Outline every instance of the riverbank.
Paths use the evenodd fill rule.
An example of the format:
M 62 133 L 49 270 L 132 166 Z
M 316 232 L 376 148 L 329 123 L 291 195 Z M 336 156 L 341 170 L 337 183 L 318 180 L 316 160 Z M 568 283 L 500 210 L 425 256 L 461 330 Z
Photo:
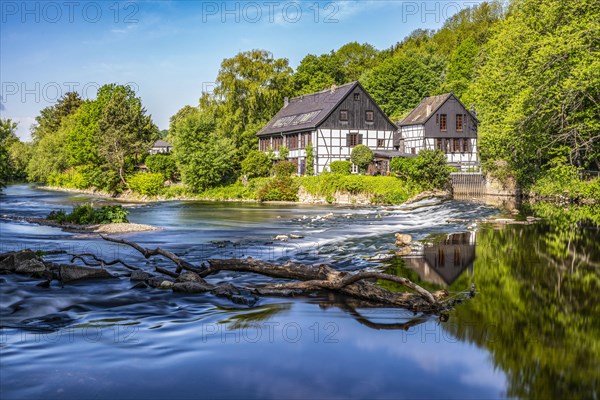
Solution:
M 165 201 L 198 201 L 282 203 L 299 204 L 364 205 L 388 205 L 401 204 L 415 198 L 438 197 L 449 198 L 451 193 L 444 191 L 426 191 L 418 184 L 389 176 L 368 176 L 327 174 L 329 175 L 295 177 L 283 180 L 276 178 L 260 178 L 252 179 L 245 184 L 238 182 L 229 185 L 212 188 L 200 193 L 191 193 L 184 185 L 176 184 L 164 188 L 159 195 L 143 195 L 130 190 L 117 194 L 113 194 L 99 190 L 92 189 L 70 188 L 55 186 L 39 186 L 38 189 L 44 190 L 86 194 L 105 198 L 117 201 L 147 203 Z
M 83 224 L 61 223 L 44 218 L 28 217 L 23 217 L 8 215 L 1 215 L 0 218 L 31 223 L 45 226 L 56 227 L 61 229 L 66 232 L 77 233 L 83 233 L 114 234 L 139 232 L 160 230 L 160 228 L 145 224 L 131 223 L 119 223 L 97 224 Z

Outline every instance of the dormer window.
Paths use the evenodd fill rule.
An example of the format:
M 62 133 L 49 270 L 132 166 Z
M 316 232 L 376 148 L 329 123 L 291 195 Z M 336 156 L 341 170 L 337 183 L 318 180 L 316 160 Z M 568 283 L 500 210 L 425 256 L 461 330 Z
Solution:
M 346 110 L 340 110 L 340 117 L 339 115 L 340 121 L 348 121 L 348 111 Z

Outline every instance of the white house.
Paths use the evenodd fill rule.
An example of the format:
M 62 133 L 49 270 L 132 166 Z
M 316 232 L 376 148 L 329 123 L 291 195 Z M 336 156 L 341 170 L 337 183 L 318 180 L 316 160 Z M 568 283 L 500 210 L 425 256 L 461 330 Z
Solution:
M 439 149 L 446 153 L 448 163 L 464 170 L 478 166 L 479 162 L 477 154 L 477 131 L 478 121 L 475 115 L 465 107 L 455 95 L 451 93 L 427 97 L 401 121 L 397 123 L 400 134 L 400 150 L 410 154 L 416 154 L 423 149 Z
M 378 163 L 376 167 L 377 171 L 387 171 L 389 158 L 402 155 L 398 150 L 399 140 L 396 126 L 381 110 L 359 82 L 355 81 L 338 87 L 334 86 L 326 90 L 285 100 L 283 107 L 263 129 L 257 133 L 259 137 L 259 150 L 266 152 L 272 149 L 277 155 L 281 146 L 286 146 L 289 150 L 288 160 L 298 164 L 298 174 L 302 175 L 306 173 L 306 146 L 312 143 L 314 160 L 314 172 L 318 174 L 328 170 L 331 162 L 338 160 L 350 160 L 352 148 L 361 143 L 371 148 L 374 152 Z

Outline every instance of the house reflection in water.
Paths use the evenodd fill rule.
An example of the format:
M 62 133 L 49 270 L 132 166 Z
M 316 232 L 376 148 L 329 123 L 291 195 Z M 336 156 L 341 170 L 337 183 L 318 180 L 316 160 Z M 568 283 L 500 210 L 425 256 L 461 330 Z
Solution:
M 473 273 L 473 265 L 475 258 L 476 232 L 465 232 L 458 233 L 449 234 L 445 240 L 438 242 L 425 242 L 423 248 L 412 253 L 411 255 L 404 257 L 405 263 L 407 267 L 417 272 L 421 279 L 424 281 L 436 284 L 442 287 L 450 286 L 468 267 L 470 275 Z

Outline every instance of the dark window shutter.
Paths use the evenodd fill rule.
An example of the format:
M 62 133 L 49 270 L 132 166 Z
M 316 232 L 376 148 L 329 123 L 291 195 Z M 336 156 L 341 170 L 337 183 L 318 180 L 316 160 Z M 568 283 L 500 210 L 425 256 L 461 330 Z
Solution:
M 346 147 L 350 147 L 351 146 L 350 139 L 350 134 L 346 134 Z
M 361 133 L 358 138 L 358 144 L 362 144 L 363 142 L 363 136 Z

